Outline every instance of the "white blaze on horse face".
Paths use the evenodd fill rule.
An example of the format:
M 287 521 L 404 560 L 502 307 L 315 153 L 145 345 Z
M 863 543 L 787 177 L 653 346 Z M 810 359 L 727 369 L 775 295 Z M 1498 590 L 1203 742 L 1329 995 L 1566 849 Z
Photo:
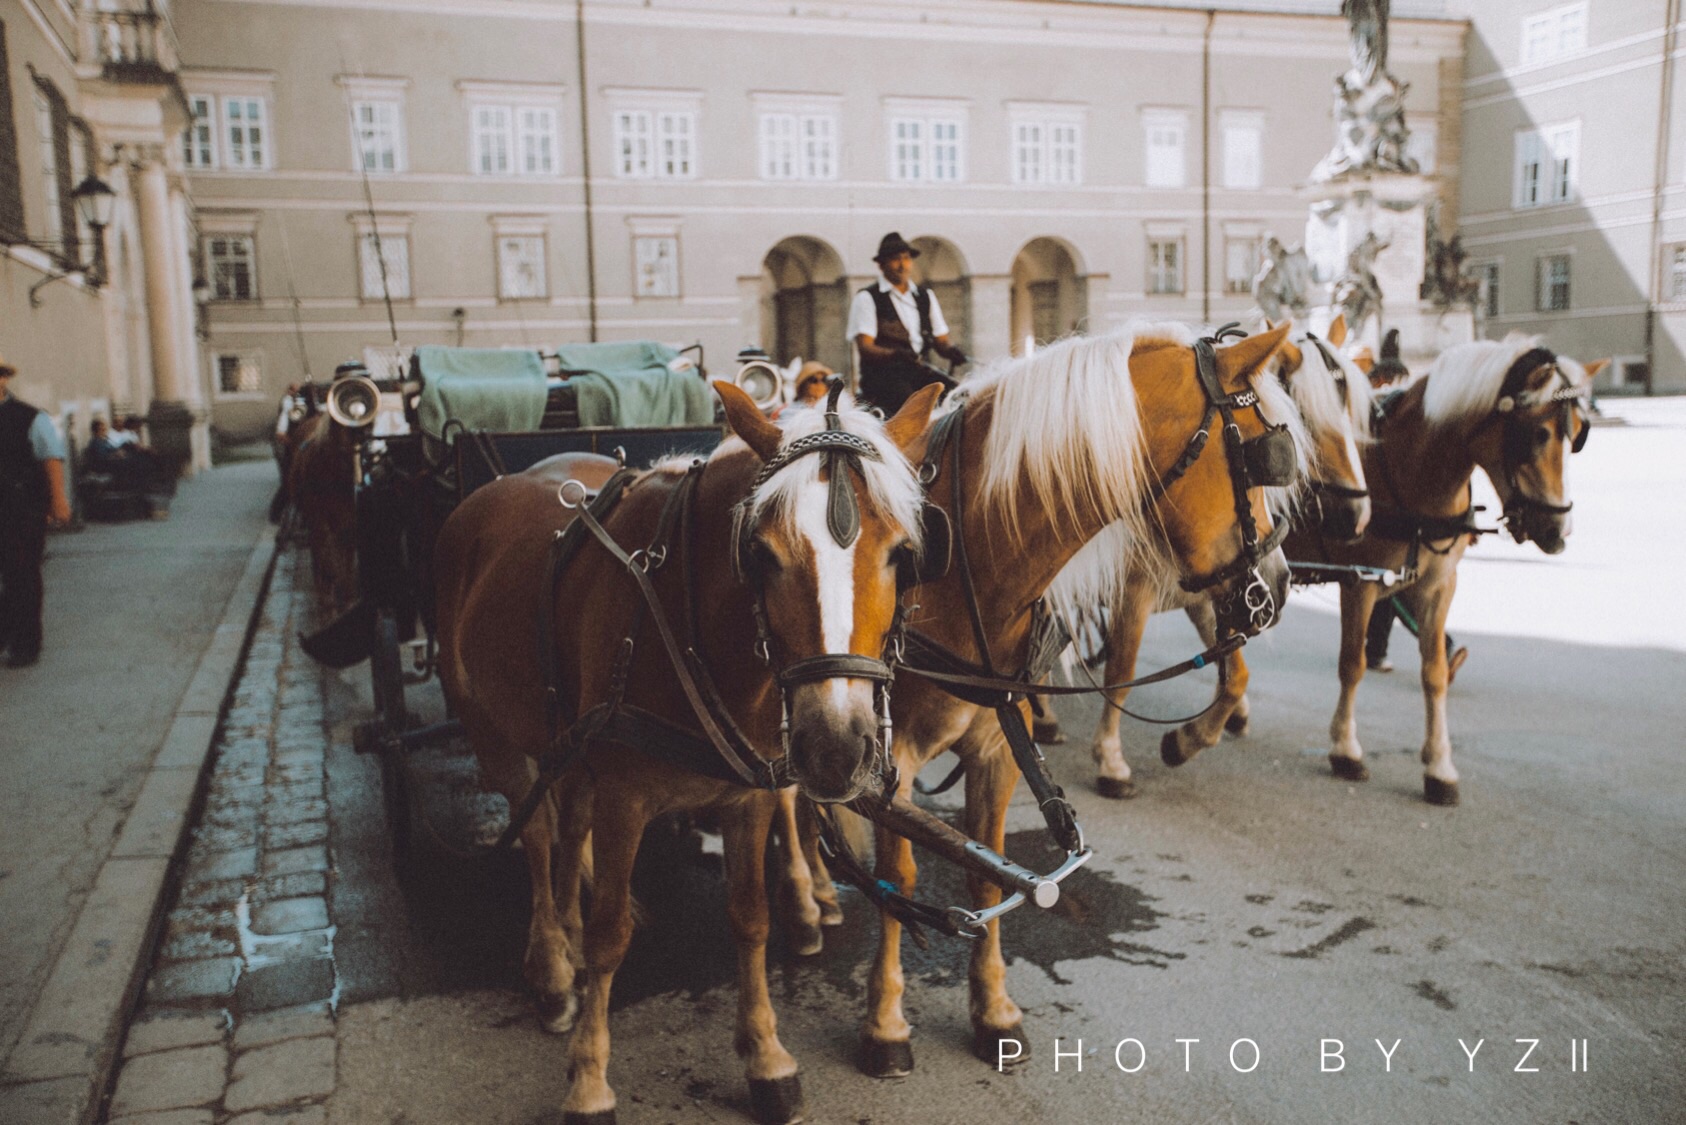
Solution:
M 814 559 L 822 649 L 826 654 L 849 653 L 854 627 L 854 546 L 840 547 L 833 538 L 827 522 L 829 483 L 817 482 L 805 490 L 796 510 L 796 526 L 808 543 Z M 840 711 L 847 707 L 851 680 L 833 676 L 823 682 L 833 706 Z
M 1354 475 L 1354 485 L 1357 489 L 1367 491 L 1368 487 L 1356 441 L 1354 437 L 1351 419 L 1343 416 L 1344 439 L 1348 461 Z

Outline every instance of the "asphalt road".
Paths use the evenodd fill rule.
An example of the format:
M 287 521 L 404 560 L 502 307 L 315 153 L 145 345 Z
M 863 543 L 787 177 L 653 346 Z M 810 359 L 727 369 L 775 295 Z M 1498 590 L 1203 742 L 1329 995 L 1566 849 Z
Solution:
M 1365 680 L 1358 715 L 1374 778 L 1363 785 L 1333 781 L 1323 758 L 1336 687 L 1333 592 L 1303 594 L 1274 632 L 1251 645 L 1253 729 L 1173 772 L 1157 761 L 1157 731 L 1129 723 L 1126 742 L 1141 795 L 1115 803 L 1094 794 L 1086 751 L 1094 703 L 1061 706 L 1072 742 L 1049 752 L 1098 853 L 1051 913 L 1012 915 L 1004 926 L 1011 992 L 1026 1011 L 1031 1061 L 1002 1075 L 969 1055 L 964 949 L 951 941 L 906 956 L 917 1070 L 903 1081 L 867 1080 L 851 1063 L 875 924 L 855 895 L 819 957 L 769 955 L 782 1040 L 802 1064 L 811 1120 L 825 1122 L 1562 1122 L 1686 1120 L 1686 913 L 1681 754 L 1686 716 L 1686 603 L 1667 581 L 1686 544 L 1680 518 L 1686 407 L 1648 403 L 1621 409 L 1639 425 L 1601 428 L 1575 466 L 1577 530 L 1559 559 L 1488 540 L 1465 561 L 1451 623 L 1471 652 L 1448 704 L 1464 804 L 1434 809 L 1420 800 L 1421 706 L 1414 651 L 1402 634 L 1394 644 L 1395 673 Z M 341 746 L 330 761 L 340 937 L 339 1086 L 328 1107 L 332 1122 L 555 1122 L 566 1085 L 564 1041 L 540 1032 L 519 984 L 525 913 L 522 870 L 431 851 L 395 881 L 380 818 L 377 769 Z M 730 1046 L 735 994 L 717 865 L 683 841 L 650 841 L 639 888 L 652 913 L 617 983 L 612 1070 L 623 1122 L 747 1121 L 744 1077 Z M 1010 825 L 1009 853 L 1044 869 L 1051 858 L 1022 787 Z M 1194 635 L 1182 618 L 1160 617 L 1151 627 L 1143 668 L 1186 656 Z M 1186 680 L 1136 694 L 1142 710 L 1176 715 L 1203 701 L 1209 685 Z M 958 901 L 958 879 L 931 863 L 922 874 L 922 897 Z M 347 722 L 361 707 L 355 674 L 329 704 Z M 468 799 L 460 787 L 430 803 L 443 820 Z

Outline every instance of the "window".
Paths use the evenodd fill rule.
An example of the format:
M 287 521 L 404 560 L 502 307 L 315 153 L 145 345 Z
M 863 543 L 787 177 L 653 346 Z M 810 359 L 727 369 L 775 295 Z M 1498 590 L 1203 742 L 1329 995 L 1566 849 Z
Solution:
M 213 299 L 223 301 L 248 301 L 256 298 L 254 239 L 249 235 L 214 235 L 204 239 L 204 255 Z
M 1686 244 L 1678 244 L 1669 249 L 1666 268 L 1665 291 L 1668 300 L 1677 301 L 1686 301 Z
M 410 298 L 409 240 L 406 234 L 365 232 L 359 234 L 359 255 L 361 295 L 366 300 L 383 300 L 383 294 L 395 300 L 406 300 Z M 382 271 L 384 263 L 385 283 L 383 288 Z
M 1523 19 L 1522 27 L 1521 64 L 1528 65 L 1539 63 L 1584 50 L 1587 45 L 1587 27 L 1588 5 L 1584 2 L 1551 9 Z
M 240 354 L 223 353 L 215 356 L 215 367 L 217 379 L 217 391 L 219 395 L 262 395 L 263 389 L 260 356 L 252 353 Z
M 1225 240 L 1225 293 L 1232 295 L 1251 295 L 1253 286 L 1253 281 L 1261 262 L 1261 240 L 1254 236 L 1232 237 Z
M 542 235 L 498 235 L 497 250 L 501 298 L 508 300 L 542 298 L 547 296 L 545 239 Z
M 634 237 L 634 251 L 636 274 L 636 296 L 641 297 L 679 297 L 678 240 L 676 235 L 663 235 L 638 235 Z
M 226 168 L 260 170 L 269 167 L 265 103 L 263 99 L 252 97 L 224 97 L 223 102 L 224 134 Z
M 1230 189 L 1256 189 L 1262 186 L 1262 149 L 1263 115 L 1258 113 L 1226 111 L 1222 114 L 1223 174 L 1223 187 Z
M 1081 110 L 1068 107 L 1028 107 L 1012 111 L 1011 124 L 1012 174 L 1014 183 L 1044 185 L 1075 185 L 1082 182 L 1082 129 Z
M 53 102 L 44 90 L 38 87 L 34 91 L 34 105 L 38 139 L 38 147 L 45 207 L 47 240 L 51 242 L 60 242 L 64 236 L 62 217 L 58 149 L 54 118 Z
M 1514 207 L 1526 208 L 1568 201 L 1574 197 L 1578 185 L 1579 163 L 1579 121 L 1516 133 L 1516 155 Z
M 1536 307 L 1538 311 L 1564 311 L 1570 309 L 1570 256 L 1565 253 L 1541 256 L 1537 263 L 1537 288 Z
M 352 106 L 354 150 L 360 169 L 373 173 L 393 173 L 403 171 L 405 166 L 402 125 L 402 106 L 400 102 L 388 100 L 358 100 Z
M 16 125 L 11 97 L 10 73 L 4 24 L 0 22 L 0 237 L 10 233 L 22 237 L 26 229 L 21 176 L 18 159 Z
M 1183 239 L 1179 236 L 1154 235 L 1149 238 L 1147 248 L 1148 271 L 1147 290 L 1148 294 L 1181 294 L 1185 291 L 1183 267 Z
M 694 177 L 694 160 L 695 112 L 688 111 L 620 110 L 614 114 L 614 139 L 617 175 L 624 178 L 687 179 Z
M 1185 147 L 1187 128 L 1187 112 L 1154 110 L 1144 113 L 1145 143 L 1145 181 L 1147 186 L 1156 187 L 1178 188 L 1186 185 L 1186 168 Z
M 965 172 L 963 123 L 959 117 L 952 115 L 911 116 L 898 114 L 890 120 L 890 177 L 895 181 L 953 183 L 963 180 Z
M 804 114 L 767 112 L 760 115 L 760 177 L 769 180 L 827 180 L 836 178 L 835 117 L 829 114 Z
M 557 170 L 557 115 L 553 108 L 546 107 L 491 104 L 475 104 L 472 109 L 472 136 L 473 172 L 484 175 L 555 175 Z
M 1496 262 L 1487 262 L 1477 265 L 1476 274 L 1478 284 L 1478 304 L 1483 316 L 1490 319 L 1500 315 L 1500 264 Z
M 92 135 L 85 123 L 79 119 L 73 119 L 68 130 L 69 184 L 80 185 L 89 175 L 93 145 Z M 73 199 L 71 211 L 74 219 L 75 243 L 71 257 L 73 261 L 83 261 L 83 247 L 89 248 L 88 253 L 92 253 L 93 237 L 92 227 L 83 216 L 80 208 L 75 207 Z
M 187 168 L 211 169 L 216 167 L 215 126 L 215 98 L 204 95 L 192 95 L 188 100 L 192 117 L 184 137 L 184 162 Z

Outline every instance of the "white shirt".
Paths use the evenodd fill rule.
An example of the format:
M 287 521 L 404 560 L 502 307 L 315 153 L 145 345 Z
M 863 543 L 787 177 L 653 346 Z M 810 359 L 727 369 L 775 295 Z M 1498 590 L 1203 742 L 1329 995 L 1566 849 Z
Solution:
M 922 339 L 920 320 L 915 296 L 918 286 L 910 281 L 906 293 L 898 291 L 886 280 L 881 278 L 877 284 L 878 290 L 890 293 L 892 306 L 906 328 L 916 354 L 922 353 L 927 342 Z M 847 341 L 852 345 L 861 334 L 876 340 L 878 332 L 877 303 L 869 290 L 856 292 L 851 305 L 846 330 Z M 935 337 L 945 336 L 950 332 L 935 293 L 928 290 L 929 296 L 931 327 Z

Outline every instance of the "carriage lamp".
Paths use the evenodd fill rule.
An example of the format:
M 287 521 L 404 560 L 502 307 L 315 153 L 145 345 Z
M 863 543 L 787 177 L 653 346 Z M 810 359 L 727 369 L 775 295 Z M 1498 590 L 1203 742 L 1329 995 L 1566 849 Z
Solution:
M 38 291 L 55 281 L 75 275 L 81 275 L 87 284 L 98 286 L 103 284 L 105 272 L 105 256 L 103 231 L 110 223 L 116 199 L 115 193 L 109 185 L 94 175 L 89 175 L 70 193 L 78 218 L 91 230 L 93 246 L 92 261 L 86 264 L 78 264 L 37 282 L 28 292 L 30 308 L 39 308 L 41 303 Z
M 200 341 L 209 340 L 209 306 L 212 296 L 212 288 L 203 275 L 196 275 L 192 283 L 191 292 L 196 311 L 195 332 Z

